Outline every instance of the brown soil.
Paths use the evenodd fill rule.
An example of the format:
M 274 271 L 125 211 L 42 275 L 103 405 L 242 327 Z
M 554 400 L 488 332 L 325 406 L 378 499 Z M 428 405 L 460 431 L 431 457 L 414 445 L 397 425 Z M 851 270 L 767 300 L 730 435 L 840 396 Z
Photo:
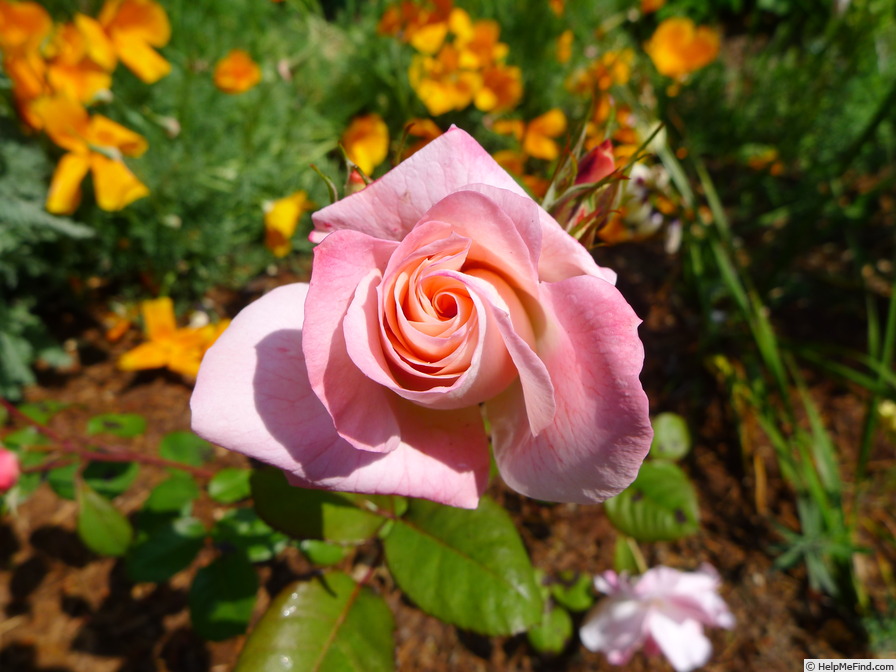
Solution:
M 683 464 L 699 491 L 702 522 L 700 534 L 679 542 L 642 545 L 648 562 L 692 570 L 705 561 L 717 567 L 723 579 L 723 594 L 738 620 L 734 631 L 710 631 L 715 653 L 706 669 L 792 672 L 801 668 L 803 658 L 863 658 L 872 656 L 857 624 L 823 595 L 809 590 L 803 570 L 774 570 L 772 545 L 780 542 L 775 524 L 796 528 L 792 496 L 774 470 L 774 460 L 757 431 L 753 448 L 757 458 L 743 456 L 724 392 L 701 363 L 693 311 L 676 292 L 676 263 L 652 245 L 613 249 L 602 258 L 620 273 L 620 288 L 645 320 L 641 332 L 648 352 L 643 377 L 654 413 L 674 410 L 689 419 L 696 445 Z M 0 672 L 225 672 L 235 665 L 244 637 L 217 643 L 204 642 L 192 631 L 185 600 L 194 570 L 182 572 L 165 584 L 133 584 L 127 579 L 121 561 L 98 557 L 85 548 L 74 531 L 75 503 L 59 499 L 45 484 L 14 514 L 0 523 Z M 51 423 L 63 436 L 82 436 L 87 418 L 101 412 L 137 412 L 147 417 L 149 430 L 133 447 L 152 454 L 164 433 L 189 427 L 189 385 L 166 373 L 120 373 L 113 365 L 119 354 L 138 341 L 134 332 L 121 343 L 109 345 L 96 324 L 74 330 L 81 361 L 68 372 L 44 375 L 42 385 L 27 391 L 28 401 L 49 399 L 72 404 Z M 574 639 L 563 655 L 549 659 L 533 653 L 524 636 L 491 639 L 458 630 L 420 612 L 403 598 L 384 569 L 372 581 L 396 613 L 397 669 L 404 671 L 575 671 L 616 669 L 600 654 L 589 653 Z M 599 506 L 540 505 L 493 483 L 490 493 L 514 516 L 535 564 L 552 576 L 565 569 L 590 575 L 612 567 L 614 532 Z M 812 390 L 845 460 L 857 444 L 865 406 L 858 392 L 819 380 Z M 893 450 L 881 436 L 872 455 L 871 473 L 859 517 L 863 530 L 896 530 L 892 506 Z M 864 531 L 861 541 L 872 548 L 859 567 L 875 606 L 886 608 L 886 569 L 896 563 L 893 546 Z M 311 568 L 293 547 L 275 561 L 260 565 L 262 584 L 256 619 L 279 589 Z M 121 510 L 131 514 L 164 475 L 164 469 L 143 466 L 138 482 L 116 501 Z M 666 662 L 637 655 L 627 670 L 672 670 Z M 207 521 L 214 519 L 218 505 L 203 499 L 196 514 Z M 242 464 L 242 458 L 220 450 L 216 465 Z M 761 462 L 767 473 L 767 486 L 758 485 L 754 467 Z M 241 297 L 225 296 L 218 301 L 232 309 Z M 212 558 L 212 549 L 206 549 L 196 566 Z

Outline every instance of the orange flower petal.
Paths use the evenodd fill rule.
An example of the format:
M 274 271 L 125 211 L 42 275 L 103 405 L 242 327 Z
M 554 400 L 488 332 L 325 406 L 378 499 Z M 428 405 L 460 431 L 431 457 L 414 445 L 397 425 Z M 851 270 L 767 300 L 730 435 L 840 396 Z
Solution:
M 83 35 L 88 55 L 92 61 L 110 73 L 117 65 L 117 57 L 114 45 L 99 22 L 93 18 L 79 13 L 74 16 L 74 23 L 79 32 Z
M 171 68 L 170 63 L 166 60 L 147 43 L 134 39 L 128 35 L 114 34 L 113 41 L 118 55 L 121 60 L 135 75 L 147 84 L 152 84 L 168 74 Z
M 299 219 L 304 211 L 309 210 L 313 207 L 307 198 L 307 193 L 303 191 L 298 191 L 290 196 L 276 200 L 266 210 L 264 218 L 265 228 L 265 246 L 277 257 L 284 257 L 291 250 L 291 239 L 296 230 Z
M 80 185 L 89 168 L 89 161 L 86 155 L 73 153 L 68 153 L 61 158 L 53 175 L 45 205 L 47 211 L 56 214 L 70 214 L 75 211 L 80 201 L 81 195 Z
M 172 299 L 168 297 L 161 297 L 154 299 L 141 301 L 140 308 L 144 323 L 145 331 L 149 339 L 153 341 L 172 336 L 176 330 L 176 323 Z
M 90 121 L 87 134 L 87 138 L 90 143 L 99 147 L 114 148 L 126 155 L 136 157 L 142 155 L 146 150 L 148 145 L 143 136 L 101 115 L 94 115 Z
M 54 96 L 39 99 L 33 102 L 30 108 L 31 112 L 41 120 L 44 130 L 56 144 L 70 151 L 85 153 L 88 149 L 85 137 L 89 124 L 89 115 L 82 105 L 72 99 L 62 96 Z
M 259 67 L 246 51 L 239 49 L 233 49 L 216 64 L 213 77 L 216 87 L 223 92 L 230 94 L 239 94 L 249 90 L 258 84 L 261 80 L 261 71 Z
M 99 21 L 110 35 L 119 35 L 123 37 L 127 37 L 129 41 L 138 41 L 157 47 L 164 46 L 170 40 L 171 28 L 167 15 L 161 5 L 151 0 L 107 0 L 99 15 Z
M 101 209 L 108 211 L 116 211 L 122 209 L 134 201 L 149 194 L 149 190 L 128 168 L 122 161 L 110 159 L 100 154 L 92 153 L 89 157 L 97 203 Z
M 171 354 L 171 348 L 170 343 L 166 342 L 157 343 L 155 342 L 149 342 L 140 345 L 124 354 L 118 360 L 118 368 L 125 371 L 131 371 L 167 367 Z
M 341 142 L 348 156 L 365 174 L 370 175 L 386 158 L 388 153 L 389 135 L 387 126 L 380 116 L 376 114 L 369 114 L 354 118 L 341 138 Z

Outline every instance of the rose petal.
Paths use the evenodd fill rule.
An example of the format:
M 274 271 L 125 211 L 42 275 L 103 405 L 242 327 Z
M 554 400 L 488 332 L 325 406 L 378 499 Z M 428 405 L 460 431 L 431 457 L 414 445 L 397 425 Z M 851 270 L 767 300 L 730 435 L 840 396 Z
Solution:
M 526 196 L 525 192 L 507 172 L 503 170 L 483 148 L 463 130 L 453 127 L 380 178 L 360 191 L 318 211 L 311 216 L 316 228 L 310 239 L 318 243 L 325 234 L 341 229 L 357 230 L 379 238 L 400 241 L 431 207 L 463 186 L 474 183 L 482 183 L 509 190 L 521 196 Z
M 474 508 L 485 487 L 489 468 L 487 445 L 478 408 L 465 414 L 421 411 L 407 417 L 409 409 L 400 407 L 402 440 L 394 450 L 386 455 L 356 450 L 336 433 L 329 415 L 310 387 L 301 346 L 307 284 L 292 284 L 274 290 L 243 310 L 206 354 L 192 396 L 193 430 L 207 440 L 286 470 L 294 481 L 310 487 L 377 494 L 396 494 L 426 498 L 449 505 Z
M 635 330 L 640 321 L 616 289 L 601 278 L 582 276 L 559 282 L 542 284 L 542 302 L 546 314 L 555 318 L 550 330 L 538 343 L 538 353 L 553 379 L 557 410 L 552 424 L 536 437 L 525 422 L 525 401 L 520 387 L 513 387 L 485 406 L 492 425 L 495 456 L 501 474 L 510 487 L 526 495 L 543 500 L 591 503 L 616 495 L 633 481 L 652 440 L 647 399 L 638 378 L 643 361 L 643 349 Z

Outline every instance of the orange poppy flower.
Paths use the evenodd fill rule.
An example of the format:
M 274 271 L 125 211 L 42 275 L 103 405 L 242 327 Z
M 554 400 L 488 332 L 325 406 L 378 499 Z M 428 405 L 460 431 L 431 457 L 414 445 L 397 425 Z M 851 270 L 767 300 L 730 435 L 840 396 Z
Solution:
M 88 172 L 91 172 L 98 205 L 104 210 L 111 211 L 119 210 L 149 193 L 147 187 L 134 176 L 121 159 L 121 155 L 140 156 L 148 146 L 142 136 L 101 115 L 90 116 L 80 104 L 68 98 L 58 96 L 36 100 L 31 107 L 34 114 L 41 119 L 45 131 L 56 144 L 69 151 L 60 160 L 52 179 L 46 203 L 47 210 L 56 214 L 69 214 L 75 210 L 80 200 L 80 184 Z
M 167 368 L 188 377 L 195 378 L 203 355 L 229 324 L 229 320 L 223 320 L 215 324 L 209 324 L 202 327 L 177 328 L 172 301 L 168 296 L 141 302 L 141 312 L 144 322 L 145 333 L 149 341 L 140 345 L 121 356 L 117 366 L 124 371 L 131 371 L 158 368 Z
M 215 86 L 224 93 L 233 94 L 243 93 L 255 87 L 261 80 L 261 70 L 252 58 L 246 51 L 239 49 L 233 49 L 216 64 L 213 76 Z
M 645 50 L 653 62 L 658 72 L 666 76 L 679 79 L 711 63 L 719 55 L 720 37 L 718 31 L 706 26 L 696 26 L 689 18 L 674 17 L 665 20 L 659 25 L 651 38 L 645 45 Z
M 278 258 L 286 256 L 291 249 L 291 239 L 297 227 L 298 222 L 303 212 L 313 209 L 314 205 L 308 200 L 306 192 L 300 190 L 286 197 L 265 204 L 264 208 L 265 240 L 266 247 Z
M 389 135 L 387 126 L 381 117 L 376 114 L 368 114 L 354 118 L 342 136 L 341 143 L 349 159 L 356 164 L 364 174 L 371 175 L 376 167 L 382 163 L 388 155 Z
M 170 64 L 154 49 L 166 45 L 170 39 L 171 28 L 167 15 L 162 7 L 152 0 L 106 0 L 97 20 L 111 41 L 117 56 L 129 69 L 143 81 L 149 84 L 159 80 L 170 72 Z
M 114 48 L 97 22 L 93 19 L 84 15 L 77 14 L 73 23 L 68 23 L 59 27 L 47 48 L 46 78 L 53 92 L 59 93 L 85 104 L 92 102 L 99 93 L 110 90 L 111 84 L 111 72 L 115 65 L 116 59 Z

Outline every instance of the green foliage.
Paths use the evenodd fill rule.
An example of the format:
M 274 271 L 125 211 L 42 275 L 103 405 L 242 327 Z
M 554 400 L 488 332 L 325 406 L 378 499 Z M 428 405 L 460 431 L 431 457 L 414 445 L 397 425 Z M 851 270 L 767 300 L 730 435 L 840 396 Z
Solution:
M 554 606 L 544 612 L 541 622 L 531 628 L 527 632 L 528 641 L 537 652 L 544 654 L 560 654 L 569 642 L 573 632 L 573 624 L 571 616 L 563 607 Z
M 80 538 L 89 549 L 100 555 L 121 556 L 125 554 L 133 536 L 133 530 L 127 518 L 107 499 L 94 491 L 85 483 L 79 482 L 77 488 L 78 515 L 77 520 L 77 531 Z
M 133 413 L 111 413 L 91 417 L 87 425 L 87 434 L 91 436 L 104 434 L 124 438 L 130 438 L 141 435 L 146 432 L 146 421 L 143 416 Z
M 662 413 L 653 418 L 652 424 L 654 431 L 654 438 L 650 448 L 650 456 L 655 459 L 665 459 L 674 461 L 682 458 L 690 451 L 692 443 L 686 421 L 679 415 L 672 413 Z
M 423 500 L 411 500 L 407 515 L 396 521 L 384 541 L 386 561 L 395 580 L 405 593 L 422 609 L 446 622 L 484 634 L 501 635 L 519 633 L 540 621 L 543 603 L 530 560 L 509 515 L 491 500 L 483 497 L 477 509 L 472 511 L 447 507 Z
M 159 456 L 171 461 L 193 466 L 200 466 L 212 458 L 213 450 L 211 444 L 192 433 L 187 431 L 175 431 L 164 436 L 159 447 Z
M 254 470 L 250 480 L 255 508 L 261 518 L 272 527 L 283 532 L 296 539 L 321 539 L 333 542 L 359 542 L 374 536 L 386 521 L 374 511 L 381 509 L 388 511 L 392 508 L 391 498 L 377 497 L 303 489 L 289 485 L 282 471 L 270 467 Z
M 217 546 L 227 551 L 235 548 L 246 555 L 250 562 L 264 562 L 273 558 L 287 546 L 289 540 L 284 534 L 275 531 L 264 522 L 252 507 L 228 510 L 214 525 L 211 535 Z
M 605 509 L 609 518 L 617 529 L 639 541 L 673 540 L 696 533 L 699 526 L 699 512 L 696 491 L 684 472 L 672 462 L 650 461 L 644 463 L 635 481 L 623 492 L 605 503 Z
M 231 504 L 247 498 L 251 493 L 250 479 L 252 471 L 248 469 L 224 468 L 217 472 L 210 480 L 208 486 L 208 491 L 211 498 L 220 503 Z
M 150 531 L 140 531 L 128 551 L 125 564 L 128 575 L 134 582 L 165 582 L 180 571 L 189 567 L 202 547 L 206 536 L 206 531 L 202 522 L 194 518 L 183 517 L 169 520 L 157 526 Z
M 211 641 L 220 641 L 245 632 L 254 607 L 259 583 L 257 573 L 244 554 L 237 552 L 231 552 L 218 557 L 197 572 L 189 593 L 188 600 L 193 627 L 200 636 Z
M 291 670 L 306 670 L 310 672 L 386 672 L 394 670 L 394 619 L 386 603 L 368 588 L 359 585 L 346 574 L 328 573 L 311 581 L 293 584 L 280 593 L 249 636 L 237 662 L 236 672 L 287 672 Z

